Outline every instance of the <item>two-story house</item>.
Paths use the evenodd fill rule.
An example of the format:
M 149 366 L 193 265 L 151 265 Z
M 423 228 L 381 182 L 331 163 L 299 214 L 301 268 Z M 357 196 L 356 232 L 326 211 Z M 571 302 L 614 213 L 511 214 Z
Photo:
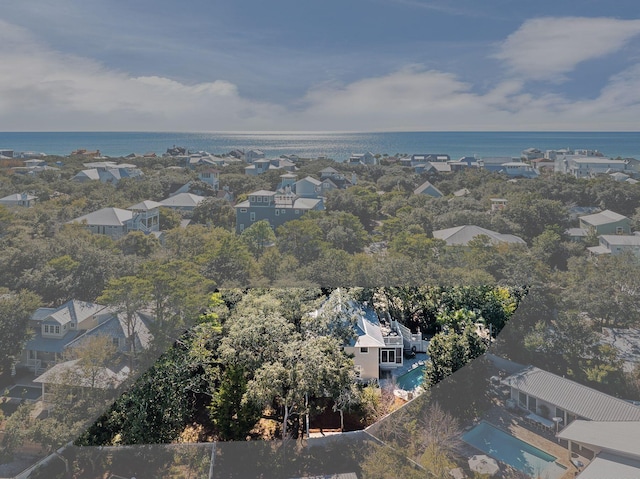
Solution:
M 27 341 L 17 365 L 19 367 L 25 367 L 38 374 L 61 359 L 66 346 L 84 332 L 97 326 L 107 316 L 112 312 L 105 306 L 76 300 L 72 300 L 57 308 L 39 308 L 32 316 L 29 325 L 33 332 L 33 336 Z
M 159 207 L 164 205 L 160 203 L 152 201 L 144 201 L 126 209 L 114 208 L 105 208 L 74 219 L 68 222 L 69 224 L 74 223 L 81 224 L 90 231 L 95 234 L 104 234 L 116 240 L 124 236 L 131 231 L 140 231 L 146 234 L 159 231 Z
M 322 198 L 302 198 L 293 193 L 287 194 L 278 194 L 277 192 L 265 190 L 259 190 L 248 195 L 248 200 L 239 203 L 235 206 L 236 214 L 236 232 L 239 234 L 257 221 L 267 220 L 273 229 L 291 220 L 298 219 L 307 212 L 313 210 L 320 211 L 324 209 Z

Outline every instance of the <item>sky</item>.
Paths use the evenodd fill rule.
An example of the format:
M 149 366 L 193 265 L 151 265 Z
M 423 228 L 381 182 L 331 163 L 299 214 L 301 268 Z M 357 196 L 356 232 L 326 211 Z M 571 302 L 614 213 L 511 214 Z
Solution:
M 640 11 L 636 0 L 576 0 L 523 2 L 514 0 L 247 0 L 31 0 L 27 2 L 4 2 L 0 14 L 0 131 L 606 131 L 640 131 Z

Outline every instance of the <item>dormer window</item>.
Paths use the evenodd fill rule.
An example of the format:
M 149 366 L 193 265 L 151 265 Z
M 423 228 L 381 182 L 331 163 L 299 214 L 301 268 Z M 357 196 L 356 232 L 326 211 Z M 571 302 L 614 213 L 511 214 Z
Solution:
M 257 199 L 258 202 L 262 202 L 262 197 L 260 196 L 258 196 Z

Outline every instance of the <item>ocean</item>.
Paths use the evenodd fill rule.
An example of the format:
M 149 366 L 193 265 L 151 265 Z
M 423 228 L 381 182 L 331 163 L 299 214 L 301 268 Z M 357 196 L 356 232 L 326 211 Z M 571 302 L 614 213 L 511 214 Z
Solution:
M 542 150 L 567 148 L 597 150 L 610 157 L 632 157 L 640 159 L 640 132 L 392 132 L 376 133 L 246 132 L 186 133 L 156 132 L 0 132 L 0 148 L 12 149 L 17 152 L 32 151 L 65 156 L 78 149 L 100 150 L 103 155 L 114 157 L 153 152 L 159 155 L 174 145 L 188 148 L 193 151 L 207 151 L 213 154 L 223 154 L 235 149 L 259 149 L 264 151 L 268 157 L 275 157 L 285 154 L 296 154 L 302 157 L 326 156 L 337 161 L 345 161 L 352 153 L 397 154 L 431 153 L 448 154 L 453 160 L 465 156 L 502 156 L 519 157 L 522 150 L 532 147 Z

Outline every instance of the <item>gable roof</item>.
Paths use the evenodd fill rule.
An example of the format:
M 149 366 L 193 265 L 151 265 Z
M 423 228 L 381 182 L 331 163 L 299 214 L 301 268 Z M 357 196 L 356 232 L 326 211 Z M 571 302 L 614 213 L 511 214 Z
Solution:
M 146 211 L 163 206 L 162 203 L 157 202 L 149 200 L 145 200 L 128 208 L 129 210 Z
M 106 389 L 118 386 L 126 379 L 129 374 L 129 366 L 123 366 L 119 368 L 111 367 L 105 367 L 99 368 L 99 372 L 92 378 L 88 373 L 84 372 L 79 359 L 75 359 L 57 364 L 32 381 L 35 383 L 56 384 Z
M 125 223 L 133 218 L 133 213 L 132 211 L 115 208 L 105 208 L 74 219 L 67 223 L 79 223 L 86 222 L 87 225 L 106 226 L 123 226 Z
M 375 311 L 369 308 L 354 308 L 353 304 L 349 303 L 353 313 L 357 314 L 356 331 L 358 336 L 354 345 L 356 347 L 384 347 L 385 345 L 380 326 L 380 323 Z
M 640 461 L 621 457 L 613 454 L 601 453 L 579 474 L 579 479 L 601 479 L 605 478 L 626 479 L 638 479 L 640 476 Z
M 522 371 L 504 379 L 502 383 L 539 399 L 555 405 L 577 416 L 594 421 L 640 421 L 640 407 L 562 377 L 532 366 Z
M 583 216 L 579 218 L 581 222 L 584 222 L 590 225 L 597 226 L 617 222 L 628 219 L 626 216 L 616 213 L 610 210 L 604 210 L 604 211 L 594 214 Z
M 473 225 L 465 225 L 446 229 L 433 231 L 434 238 L 446 241 L 447 245 L 468 245 L 469 241 L 480 235 L 484 235 L 488 237 L 492 243 L 526 244 L 524 240 L 514 235 L 508 234 L 503 234 Z
M 75 300 L 70 300 L 59 307 L 49 311 L 47 315 L 43 316 L 36 311 L 32 317 L 32 319 L 37 319 L 48 322 L 54 322 L 62 325 L 70 322 L 79 323 L 99 312 L 104 310 L 108 307 L 102 305 Z
M 559 438 L 579 442 L 600 448 L 625 454 L 636 455 L 640 460 L 640 422 L 636 421 L 593 421 L 575 420 L 565 428 L 558 435 Z
M 163 206 L 180 208 L 178 207 L 196 207 L 199 203 L 205 199 L 203 196 L 196 195 L 189 193 L 180 193 L 163 200 L 159 203 Z
M 432 184 L 429 181 L 425 181 L 424 183 L 414 190 L 414 194 L 426 194 L 430 196 L 438 198 L 443 196 L 443 193 Z

